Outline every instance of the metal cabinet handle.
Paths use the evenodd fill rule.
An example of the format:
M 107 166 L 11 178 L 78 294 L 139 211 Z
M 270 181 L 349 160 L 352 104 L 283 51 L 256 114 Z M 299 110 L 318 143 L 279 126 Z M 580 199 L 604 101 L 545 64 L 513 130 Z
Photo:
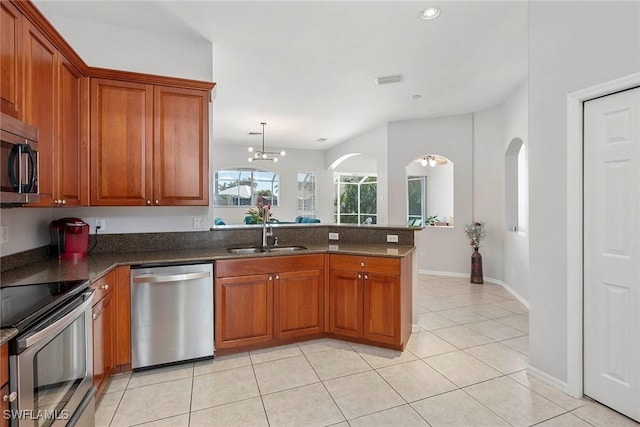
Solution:
M 17 398 L 17 392 L 13 392 L 8 395 L 4 395 L 2 399 L 6 402 L 14 402 Z
M 360 265 L 362 267 L 366 266 L 365 265 L 365 262 L 361 262 Z

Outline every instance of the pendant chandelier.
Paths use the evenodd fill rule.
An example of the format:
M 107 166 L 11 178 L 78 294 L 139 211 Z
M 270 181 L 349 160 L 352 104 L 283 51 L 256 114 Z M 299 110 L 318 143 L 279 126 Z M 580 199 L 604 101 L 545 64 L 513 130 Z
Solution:
M 429 155 L 424 157 L 419 160 L 421 165 L 424 166 L 430 165 L 428 166 L 434 167 L 437 165 L 442 165 L 447 163 L 447 159 L 444 158 L 439 156 L 431 155 Z
M 286 151 L 275 152 L 269 151 L 265 151 L 264 130 L 266 123 L 262 122 L 262 148 L 263 149 L 259 150 L 249 146 L 248 151 L 254 155 L 248 158 L 248 162 L 259 161 L 267 161 L 278 162 L 278 156 L 286 156 Z

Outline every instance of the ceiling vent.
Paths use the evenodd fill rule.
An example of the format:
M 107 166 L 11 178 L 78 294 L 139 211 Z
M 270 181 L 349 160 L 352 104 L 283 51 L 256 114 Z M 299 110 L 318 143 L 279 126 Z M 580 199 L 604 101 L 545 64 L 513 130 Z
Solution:
M 317 137 L 316 142 L 321 143 L 322 143 L 327 141 L 327 138 L 320 137 L 322 138 L 318 138 Z
M 399 83 L 403 80 L 403 76 L 400 74 L 396 75 L 392 75 L 379 77 L 375 79 L 376 83 L 379 85 L 395 83 Z

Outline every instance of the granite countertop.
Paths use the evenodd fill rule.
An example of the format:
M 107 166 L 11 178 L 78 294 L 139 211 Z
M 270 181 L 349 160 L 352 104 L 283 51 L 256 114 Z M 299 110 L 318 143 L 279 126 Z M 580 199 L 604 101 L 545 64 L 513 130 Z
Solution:
M 414 250 L 414 246 L 393 244 L 342 243 L 344 244 L 304 244 L 308 249 L 298 251 L 282 253 L 267 252 L 252 254 L 230 254 L 223 247 L 214 248 L 184 249 L 165 251 L 120 252 L 92 254 L 82 261 L 62 260 L 45 260 L 3 272 L 1 278 L 1 286 L 9 286 L 70 280 L 88 279 L 94 282 L 115 267 L 122 265 L 157 264 L 202 261 L 213 261 L 227 259 L 279 256 L 288 256 L 321 253 L 328 253 L 401 258 L 409 254 Z
M 0 329 L 0 345 L 1 345 L 7 342 L 12 339 L 12 338 L 18 334 L 18 330 L 14 328 L 2 328 L 4 329 Z

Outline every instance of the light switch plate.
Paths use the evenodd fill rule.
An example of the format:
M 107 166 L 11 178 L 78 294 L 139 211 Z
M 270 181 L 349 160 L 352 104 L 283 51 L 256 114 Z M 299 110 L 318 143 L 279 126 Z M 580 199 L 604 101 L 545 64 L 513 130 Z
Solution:
M 5 244 L 9 243 L 9 226 L 1 226 L 1 233 L 0 240 L 0 244 Z
M 398 243 L 398 235 L 388 234 L 387 237 L 387 242 L 392 243 Z
M 339 233 L 331 233 L 330 231 L 329 236 L 329 240 L 339 240 Z
M 204 225 L 205 223 L 205 217 L 201 217 L 195 216 L 197 217 L 193 217 L 193 228 L 196 229 L 201 229 L 205 227 Z

